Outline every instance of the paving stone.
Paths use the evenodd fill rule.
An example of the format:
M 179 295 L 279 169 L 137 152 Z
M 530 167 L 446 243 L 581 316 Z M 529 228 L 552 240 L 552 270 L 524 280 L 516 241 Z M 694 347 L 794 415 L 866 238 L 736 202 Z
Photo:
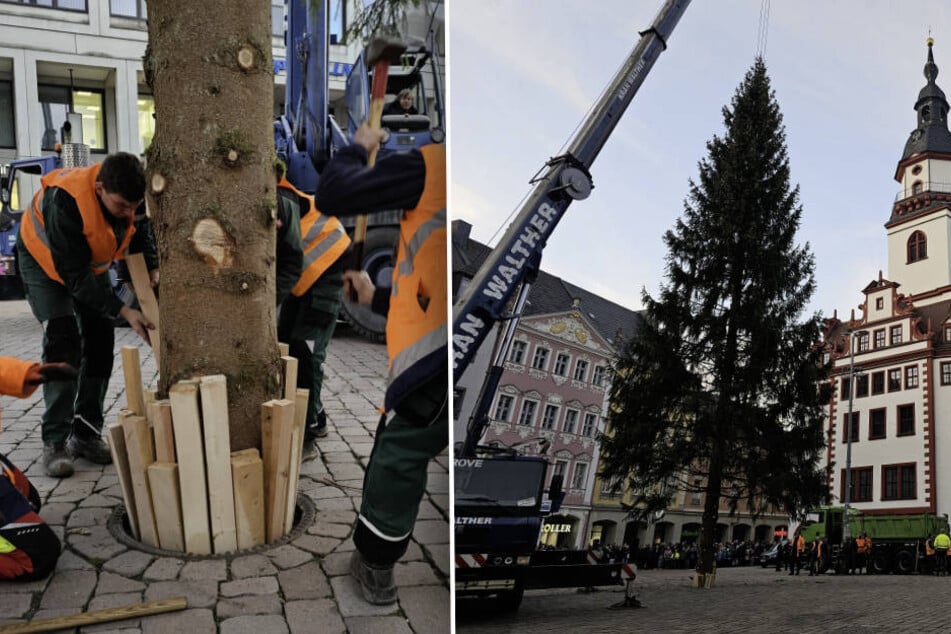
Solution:
M 353 510 L 357 507 L 354 503 L 353 498 L 349 497 L 333 497 L 335 498 L 323 499 L 315 499 L 314 502 L 315 507 L 320 511 L 335 510 Z
M 427 551 L 430 559 L 434 563 L 445 579 L 448 579 L 450 575 L 450 568 L 452 559 L 450 549 L 448 544 L 431 544 L 426 546 Z
M 328 580 L 317 562 L 310 562 L 301 566 L 280 572 L 277 578 L 286 600 L 311 599 L 321 598 L 330 596 L 331 590 Z
M 413 539 L 424 545 L 431 544 L 449 543 L 449 535 L 448 522 L 444 521 L 426 520 L 421 520 L 416 523 L 413 532 Z
M 71 570 L 85 570 L 89 571 L 96 570 L 94 566 L 84 559 L 78 556 L 70 550 L 64 550 L 58 559 L 54 574 L 58 574 L 61 572 Z
M 69 533 L 69 546 L 79 554 L 87 559 L 97 561 L 104 561 L 112 558 L 127 550 L 127 547 L 119 543 L 112 535 L 105 526 L 92 526 L 78 529 Z
M 398 562 L 395 567 L 394 572 L 397 585 L 401 588 L 408 586 L 431 585 L 441 584 L 442 580 L 434 571 L 430 564 L 422 562 L 416 562 L 400 563 Z
M 131 550 L 120 554 L 103 564 L 103 569 L 108 570 L 127 577 L 135 577 L 140 575 L 145 571 L 155 558 L 155 556 L 141 551 Z
M 102 507 L 88 507 L 86 508 L 77 508 L 70 513 L 66 524 L 67 530 L 84 527 L 101 526 L 106 526 L 113 510 Z
M 341 524 L 349 526 L 353 525 L 357 516 L 357 512 L 350 510 L 339 510 L 335 511 L 322 511 L 315 514 L 314 526 L 329 524 Z
M 3 588 L 3 592 L 0 592 L 0 618 L 14 618 L 25 617 L 32 607 L 32 602 L 33 594 L 26 592 L 13 591 L 4 584 Z
M 277 570 L 276 566 L 263 554 L 255 554 L 251 555 L 238 557 L 232 560 L 230 564 L 231 577 L 238 579 L 276 574 Z
M 102 572 L 99 576 L 96 591 L 96 595 L 119 593 L 139 592 L 144 590 L 146 585 L 140 581 L 109 572 Z M 107 565 L 113 562 L 106 562 Z
M 216 615 L 219 620 L 244 615 L 282 615 L 282 603 L 280 597 L 274 595 L 243 596 L 220 599 L 217 604 Z
M 318 536 L 340 539 L 344 539 L 350 536 L 353 529 L 352 524 L 341 524 L 321 523 L 315 522 L 312 526 L 308 528 L 307 533 Z
M 266 554 L 269 558 L 278 568 L 283 569 L 293 568 L 313 559 L 313 555 L 309 552 L 299 549 L 289 544 L 268 550 Z
M 40 515 L 45 522 L 50 525 L 64 525 L 70 513 L 74 511 L 75 505 L 68 503 L 44 503 L 40 511 Z M 28 476 L 32 483 L 33 479 L 32 476 Z
M 412 634 L 412 630 L 404 617 L 398 616 L 384 616 L 382 617 L 352 617 L 345 620 L 347 628 L 348 634 Z M 447 632 L 450 630 L 443 630 Z
M 145 594 L 145 601 L 174 598 L 182 596 L 186 597 L 190 608 L 199 608 L 214 607 L 218 598 L 218 582 L 213 580 L 192 580 L 190 581 L 168 581 L 156 582 L 149 584 Z
M 143 574 L 143 578 L 149 581 L 165 581 L 177 579 L 181 571 L 185 564 L 183 560 L 172 558 L 159 558 L 148 567 Z
M 206 560 L 190 561 L 186 562 L 179 575 L 180 580 L 225 580 L 228 578 L 227 567 L 227 561 L 223 559 L 212 559 Z
M 95 572 L 87 571 L 67 571 L 53 575 L 41 601 L 40 607 L 44 609 L 81 608 L 86 604 L 96 584 L 97 576 Z
M 267 576 L 242 579 L 221 584 L 219 588 L 219 595 L 226 597 L 233 597 L 247 595 L 259 595 L 274 594 L 280 589 L 276 576 Z
M 293 544 L 297 547 L 312 553 L 323 555 L 330 553 L 342 540 L 337 538 L 323 537 L 306 534 L 294 540 Z
M 104 594 L 95 597 L 90 601 L 89 606 L 83 611 L 87 612 L 104 609 L 134 605 L 142 602 L 142 593 L 128 593 Z M 83 632 L 100 632 L 104 630 L 113 629 L 119 626 L 127 628 L 133 627 L 136 628 L 140 626 L 140 617 L 118 621 L 91 625 L 83 627 Z
M 327 576 L 335 576 L 343 574 L 349 574 L 349 570 L 350 552 L 334 552 L 323 557 L 321 561 L 321 566 Z
M 451 632 L 450 607 L 450 598 L 448 589 L 441 587 L 426 586 L 406 587 L 399 585 L 399 602 L 404 613 L 413 625 L 413 629 L 419 633 Z
M 260 634 L 263 632 L 270 634 L 281 634 L 289 631 L 286 623 L 282 617 L 278 616 L 241 616 L 227 619 L 221 623 L 218 631 L 221 634 Z
M 213 612 L 209 609 L 185 609 L 187 610 L 150 616 L 141 620 L 142 634 L 154 634 L 211 633 L 216 632 L 217 628 Z
M 348 631 L 334 601 L 327 599 L 318 599 L 303 601 L 290 601 L 285 604 L 284 609 L 286 620 L 291 634 L 311 634 L 318 628 L 314 625 L 319 623 L 319 631 L 323 634 L 344 634 Z

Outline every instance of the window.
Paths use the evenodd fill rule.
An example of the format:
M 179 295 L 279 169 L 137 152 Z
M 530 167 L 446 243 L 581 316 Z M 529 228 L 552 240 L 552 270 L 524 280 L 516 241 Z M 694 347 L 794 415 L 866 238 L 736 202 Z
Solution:
M 584 417 L 584 421 L 582 429 L 582 435 L 588 437 L 592 437 L 596 428 L 597 420 L 597 414 L 591 413 L 586 413 Z
M 601 493 L 602 497 L 619 497 L 621 488 L 621 479 L 617 476 L 612 478 L 602 480 Z
M 503 394 L 498 397 L 494 418 L 495 420 L 509 422 L 513 403 L 514 400 L 512 396 Z
M 571 485 L 573 489 L 583 489 L 586 483 L 587 467 L 589 466 L 585 463 L 579 463 L 575 465 L 574 474 Z
M 542 419 L 541 428 L 545 430 L 554 430 L 559 408 L 559 406 L 549 404 L 545 406 Z
M 946 386 L 951 384 L 951 362 L 942 362 L 940 367 L 941 371 L 941 385 Z
M 11 81 L 0 81 L 0 147 L 9 148 L 16 148 L 13 91 L 13 85 Z
M 22 0 L 0 0 L 2 2 L 17 4 L 26 4 L 72 11 L 87 12 L 86 0 L 29 0 L 29 3 Z
M 521 411 L 518 422 L 519 425 L 531 426 L 534 422 L 534 418 L 538 402 L 523 399 Z
M 864 467 L 851 469 L 850 491 L 849 502 L 868 502 L 872 501 L 872 467 Z M 846 485 L 845 469 L 842 469 L 842 491 L 841 498 L 844 502 L 845 497 Z
M 902 340 L 903 334 L 901 325 L 900 325 L 890 327 L 890 341 L 891 345 L 901 344 Z
M 579 410 L 571 409 L 566 410 L 563 426 L 563 432 L 570 434 L 574 434 L 576 429 L 579 414 Z
M 588 365 L 589 365 L 587 360 L 578 359 L 576 363 L 574 374 L 574 379 L 578 381 L 585 381 L 587 377 Z
M 851 390 L 851 382 L 849 378 L 842 378 L 840 384 L 840 400 L 846 400 L 849 398 Z
M 912 195 L 916 195 L 921 193 L 923 189 L 923 185 L 921 181 L 915 181 L 912 186 Z
M 532 363 L 532 368 L 543 371 L 547 370 L 547 365 L 549 350 L 541 347 L 536 347 Z
M 857 342 L 857 352 L 864 352 L 869 350 L 869 336 L 868 332 L 861 332 L 856 336 Z
M 605 372 L 606 368 L 600 365 L 596 365 L 593 370 L 593 374 L 592 383 L 596 386 L 603 387 L 605 382 Z
M 883 394 L 885 386 L 885 375 L 884 371 L 872 373 L 872 394 L 874 395 Z
M 150 145 L 154 137 L 155 129 L 155 117 L 154 98 L 150 95 L 143 95 L 139 94 L 137 101 L 138 121 L 140 148 L 140 154 L 144 154 Z
M 897 435 L 899 436 L 914 435 L 915 431 L 915 413 L 913 404 L 906 404 L 897 406 L 897 418 L 898 422 Z
M 902 370 L 898 367 L 897 369 L 888 369 L 888 391 L 891 392 L 902 390 Z
M 858 442 L 860 435 L 860 430 L 859 426 L 860 416 L 860 412 L 852 412 L 852 419 L 851 432 L 849 430 L 848 422 L 849 414 L 847 413 L 843 414 L 843 442 L 848 444 L 849 440 L 848 434 L 851 433 L 851 441 L 853 443 Z
M 951 343 L 951 326 L 945 326 L 944 329 L 944 339 L 945 343 Z
M 560 476 L 564 477 L 567 470 L 567 460 L 556 460 L 553 470 L 552 477 Z
M 907 243 L 907 262 L 912 263 L 927 258 L 927 240 L 925 234 L 921 231 L 915 231 L 910 236 Z
M 104 94 L 102 90 L 80 89 L 71 89 L 65 86 L 44 85 L 40 84 L 38 90 L 40 104 L 46 126 L 42 139 L 42 149 L 52 151 L 61 139 L 60 131 L 67 118 L 67 113 L 71 110 L 82 115 L 82 142 L 90 147 L 91 151 L 106 152 Z
M 855 377 L 856 381 L 856 398 L 864 397 L 868 396 L 869 392 L 869 378 L 867 374 L 860 374 Z
M 147 17 L 146 9 L 144 0 L 110 0 L 110 13 L 112 16 L 133 18 L 145 20 Z M 282 12 L 281 17 L 284 17 Z M 283 12 L 283 6 L 281 8 Z
M 883 477 L 883 485 L 882 500 L 914 499 L 917 497 L 916 492 L 916 466 L 913 462 L 908 464 L 892 465 L 886 465 L 882 467 Z
M 277 2 L 272 0 L 271 5 L 271 33 L 273 37 L 279 38 L 283 38 L 286 25 L 285 21 L 284 2 Z
M 885 340 L 886 342 L 885 333 L 885 329 L 879 329 L 874 331 L 874 348 L 880 348 L 885 346 Z
M 567 372 L 567 369 L 570 359 L 568 355 L 563 353 L 559 353 L 556 357 L 555 364 L 553 370 L 553 374 L 560 376 L 566 376 Z
M 883 408 L 879 409 L 869 411 L 870 426 L 869 429 L 869 439 L 871 440 L 885 438 L 886 434 L 886 410 Z
M 905 389 L 917 388 L 919 384 L 919 369 L 917 365 L 905 367 Z
M 329 20 L 330 24 L 330 44 L 344 44 L 347 25 L 347 17 L 345 8 L 347 3 L 343 0 L 332 0 L 330 6 Z
M 524 363 L 525 355 L 527 348 L 527 343 L 524 341 L 519 341 L 517 340 L 512 342 L 509 357 L 509 362 L 520 365 Z
M 691 489 L 691 493 L 690 504 L 696 506 L 701 505 L 702 501 L 702 495 L 703 491 L 702 487 L 703 481 L 700 479 L 696 479 L 693 484 L 693 488 Z
M 884 300 L 882 297 L 878 297 L 877 299 L 876 297 L 876 309 L 878 310 L 882 310 L 884 306 Z

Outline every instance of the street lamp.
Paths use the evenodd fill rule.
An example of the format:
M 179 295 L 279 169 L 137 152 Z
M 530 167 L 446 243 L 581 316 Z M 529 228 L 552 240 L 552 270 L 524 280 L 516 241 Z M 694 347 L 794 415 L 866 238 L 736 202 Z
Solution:
M 853 339 L 854 331 L 849 330 L 850 355 L 849 376 L 849 394 L 848 415 L 846 423 L 846 443 L 847 447 L 846 454 L 843 535 L 843 542 L 851 538 L 849 522 L 849 515 L 851 499 L 851 461 L 853 417 L 853 400 L 856 387 L 855 380 L 857 375 L 864 375 L 864 371 L 860 368 L 856 368 L 854 364 L 854 343 Z

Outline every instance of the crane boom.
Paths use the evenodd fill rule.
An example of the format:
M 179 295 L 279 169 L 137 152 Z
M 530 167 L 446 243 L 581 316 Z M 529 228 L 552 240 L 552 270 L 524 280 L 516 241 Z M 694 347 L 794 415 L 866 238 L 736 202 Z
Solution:
M 572 201 L 587 198 L 593 186 L 589 169 L 662 51 L 666 48 L 666 42 L 691 0 L 666 0 L 649 29 L 640 33 L 641 37 L 570 143 L 566 152 L 549 160 L 532 182 L 535 187 L 501 240 L 482 265 L 453 309 L 453 381 L 457 383 L 494 325 L 501 320 L 516 291 L 525 280 L 537 274 L 541 253 L 548 239 Z M 469 423 L 464 454 L 471 455 L 487 424 L 487 403 L 480 403 L 476 410 L 482 414 Z M 491 399 L 494 394 L 494 389 L 483 389 L 479 399 Z M 505 351 L 504 341 L 499 349 Z

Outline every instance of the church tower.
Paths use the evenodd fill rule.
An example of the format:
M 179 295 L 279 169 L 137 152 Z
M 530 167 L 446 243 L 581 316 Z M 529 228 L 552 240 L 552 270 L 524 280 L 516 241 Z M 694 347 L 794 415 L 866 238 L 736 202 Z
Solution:
M 926 292 L 928 296 L 916 298 L 916 306 L 940 300 L 941 292 L 951 285 L 951 133 L 948 128 L 949 105 L 944 93 L 935 82 L 939 71 L 932 53 L 933 39 L 927 38 L 928 52 L 924 72 L 927 83 L 920 91 L 914 107 L 917 113 L 917 128 L 911 132 L 896 170 L 895 178 L 902 186 L 886 226 L 888 237 L 888 278 L 900 284 L 902 294 L 916 296 Z

